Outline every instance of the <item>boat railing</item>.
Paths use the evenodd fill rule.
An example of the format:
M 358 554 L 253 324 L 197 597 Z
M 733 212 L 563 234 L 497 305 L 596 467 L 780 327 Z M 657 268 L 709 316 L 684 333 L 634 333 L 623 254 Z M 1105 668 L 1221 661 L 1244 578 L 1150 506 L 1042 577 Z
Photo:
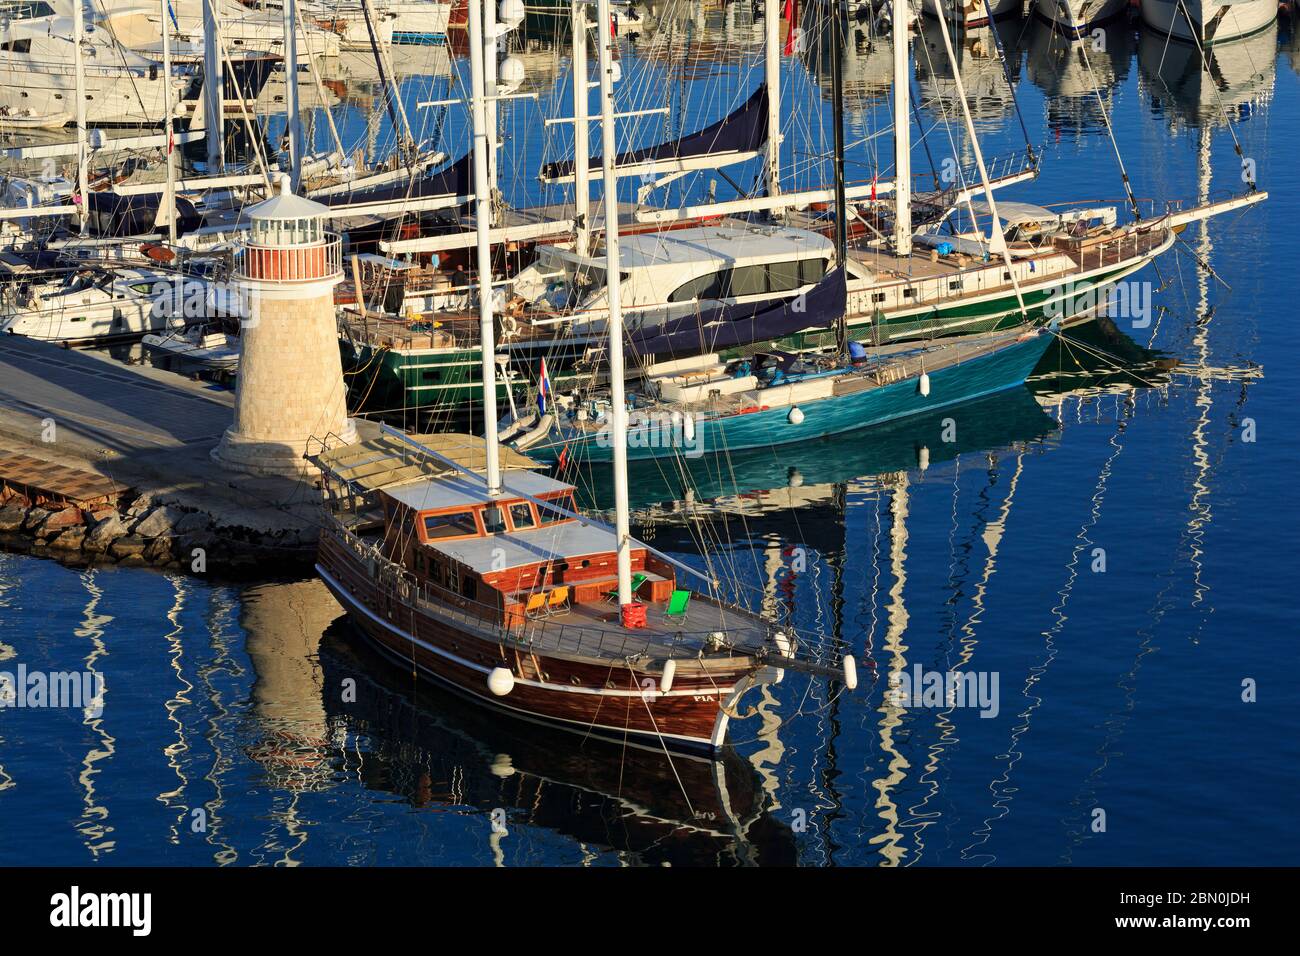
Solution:
M 369 574 L 401 604 L 498 644 L 540 649 L 571 655 L 605 657 L 616 654 L 625 659 L 654 657 L 693 658 L 705 650 L 716 653 L 726 649 L 726 636 L 724 631 L 678 631 L 670 633 L 654 630 L 640 632 L 613 625 L 607 628 L 518 615 L 507 620 L 501 607 L 482 603 L 467 597 L 451 597 L 442 589 L 420 580 L 405 567 L 384 556 L 378 547 L 366 542 L 345 528 L 335 527 L 328 532 L 367 566 Z

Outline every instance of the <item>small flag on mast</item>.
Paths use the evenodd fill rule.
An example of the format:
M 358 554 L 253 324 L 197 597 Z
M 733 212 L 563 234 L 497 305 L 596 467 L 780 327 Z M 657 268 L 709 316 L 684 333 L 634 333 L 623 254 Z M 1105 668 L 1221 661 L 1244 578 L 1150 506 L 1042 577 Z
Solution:
M 548 400 L 551 394 L 551 386 L 544 357 L 541 357 L 537 401 L 539 415 L 546 415 Z

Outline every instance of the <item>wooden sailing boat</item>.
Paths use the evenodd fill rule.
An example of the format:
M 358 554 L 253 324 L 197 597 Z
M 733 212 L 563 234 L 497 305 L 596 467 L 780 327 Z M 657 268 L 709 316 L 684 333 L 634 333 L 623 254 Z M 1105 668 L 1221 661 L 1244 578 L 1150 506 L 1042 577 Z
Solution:
M 536 473 L 497 442 L 495 390 L 483 389 L 487 432 L 481 448 L 445 436 L 413 439 L 387 428 L 359 446 L 333 449 L 311 458 L 322 470 L 334 520 L 322 533 L 317 571 L 363 635 L 385 654 L 451 689 L 511 714 L 592 736 L 660 748 L 717 752 L 740 699 L 753 685 L 777 680 L 785 667 L 841 678 L 851 690 L 857 682 L 854 658 L 826 656 L 817 642 L 735 606 L 684 589 L 678 575 L 686 568 L 629 536 L 625 416 L 622 407 L 622 344 L 617 290 L 610 302 L 614 400 L 616 522 L 612 529 L 580 516 L 572 508 L 573 487 Z M 470 3 L 469 19 L 474 97 L 475 167 L 484 383 L 495 379 L 488 209 L 482 6 Z M 614 126 L 610 37 L 601 38 L 602 128 L 607 157 L 613 158 Z M 618 225 L 612 224 L 607 236 L 608 269 L 618 275 Z M 612 163 L 603 165 L 606 196 L 615 193 Z M 599 18 L 607 23 L 609 0 L 598 0 Z

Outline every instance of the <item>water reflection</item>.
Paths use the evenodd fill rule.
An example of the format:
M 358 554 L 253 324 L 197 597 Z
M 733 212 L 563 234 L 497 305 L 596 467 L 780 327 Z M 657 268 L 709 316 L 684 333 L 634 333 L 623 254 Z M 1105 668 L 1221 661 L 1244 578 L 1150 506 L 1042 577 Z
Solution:
M 1145 89 L 1154 113 L 1165 116 L 1174 127 L 1181 125 L 1215 127 L 1246 119 L 1271 99 L 1275 81 L 1278 26 L 1275 21 L 1257 34 L 1206 47 L 1203 60 L 1196 47 L 1162 37 L 1152 31 L 1143 31 L 1138 44 L 1138 60 Z
M 622 863 L 787 864 L 795 861 L 793 833 L 770 812 L 770 798 L 752 765 L 728 749 L 717 762 L 660 754 L 634 747 L 620 748 L 597 742 L 576 743 L 572 736 L 503 718 L 411 678 L 358 645 L 342 622 L 327 631 L 319 653 L 329 717 L 346 727 L 349 741 L 365 741 L 364 752 L 338 751 L 342 772 L 368 790 L 382 791 L 425 811 L 441 809 L 480 816 L 483 839 L 493 835 L 493 810 L 504 810 L 505 828 L 537 827 L 569 837 L 579 845 L 614 850 Z M 351 704 L 330 691 L 349 679 L 357 681 L 357 700 Z
M 1104 129 L 1116 109 L 1116 99 L 1130 72 L 1136 39 L 1133 29 L 1125 19 L 1112 20 L 1091 30 L 1089 35 L 1079 39 L 1068 38 L 1041 19 L 1031 18 L 1025 26 L 1026 75 L 1046 96 L 1048 132 L 1056 136 Z

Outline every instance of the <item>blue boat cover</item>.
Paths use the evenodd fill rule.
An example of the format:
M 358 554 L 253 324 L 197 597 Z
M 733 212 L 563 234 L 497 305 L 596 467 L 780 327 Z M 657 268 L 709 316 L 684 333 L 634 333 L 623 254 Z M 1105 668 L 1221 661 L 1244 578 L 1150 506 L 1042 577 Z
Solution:
M 378 202 L 397 202 L 407 199 L 433 198 L 447 196 L 459 196 L 472 197 L 474 193 L 473 153 L 471 152 L 436 171 L 426 171 L 413 180 L 400 180 L 369 187 L 362 182 L 355 188 L 347 191 L 320 197 L 316 200 L 328 206 Z
M 745 103 L 726 117 L 695 133 L 676 140 L 619 154 L 616 158 L 616 167 L 652 162 L 660 162 L 734 152 L 750 152 L 758 150 L 768 138 L 768 89 L 763 83 Z M 574 162 L 570 160 L 547 164 L 542 168 L 541 179 L 556 180 L 574 175 Z M 596 167 L 602 163 L 604 157 L 596 156 L 589 159 L 589 166 Z
M 686 357 L 770 340 L 808 329 L 829 329 L 845 314 L 847 298 L 846 275 L 844 268 L 836 268 L 827 273 L 817 284 L 801 295 L 777 300 L 723 304 L 671 319 L 647 329 L 630 331 L 625 334 L 627 348 L 638 356 L 660 358 Z

